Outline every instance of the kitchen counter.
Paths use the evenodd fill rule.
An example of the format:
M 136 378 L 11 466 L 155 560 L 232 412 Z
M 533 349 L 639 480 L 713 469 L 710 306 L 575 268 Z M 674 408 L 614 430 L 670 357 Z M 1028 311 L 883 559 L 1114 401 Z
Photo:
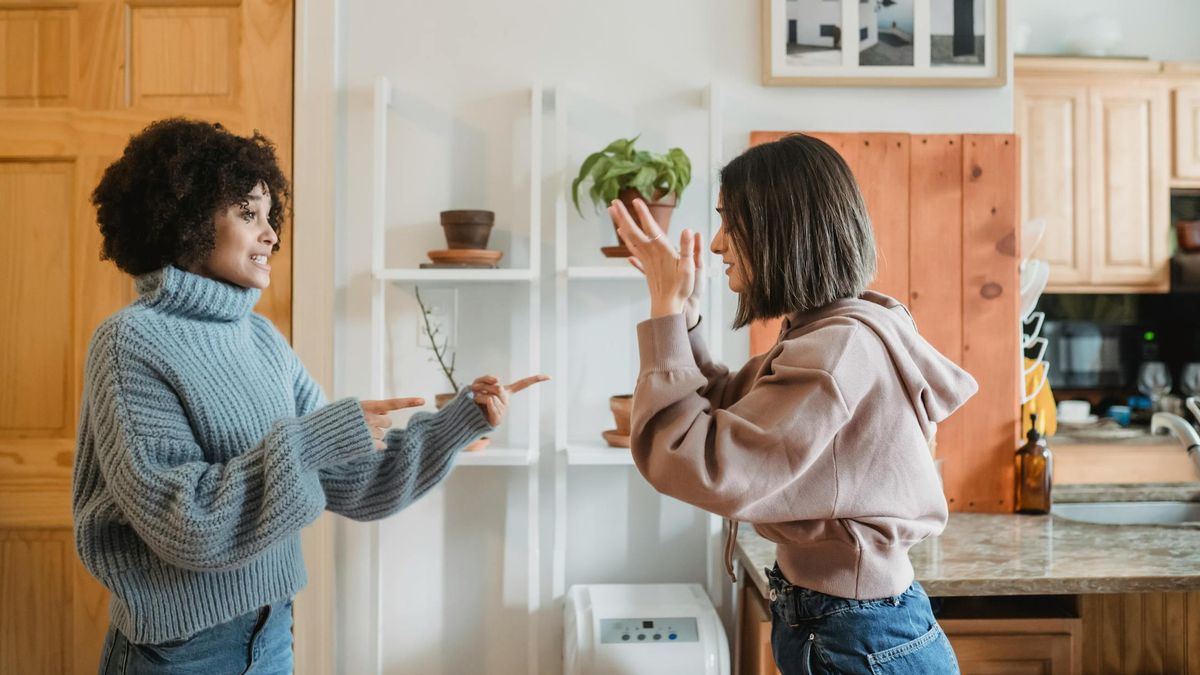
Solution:
M 1200 525 L 1093 525 L 1050 516 L 952 513 L 945 532 L 914 547 L 910 554 L 916 576 L 930 596 L 984 596 L 1186 591 L 1200 590 Z M 764 568 L 774 565 L 774 546 L 745 525 L 739 532 L 735 556 L 760 592 L 767 590 Z
M 1055 485 L 1052 492 L 1053 500 L 1057 503 L 1086 503 L 1164 501 L 1200 502 L 1200 482 L 1184 483 L 1099 484 L 1081 484 Z

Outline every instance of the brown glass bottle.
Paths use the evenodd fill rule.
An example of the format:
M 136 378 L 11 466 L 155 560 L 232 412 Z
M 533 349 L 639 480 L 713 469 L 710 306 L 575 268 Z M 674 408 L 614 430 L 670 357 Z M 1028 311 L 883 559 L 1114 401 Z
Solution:
M 1052 454 L 1045 440 L 1038 431 L 1037 414 L 1032 414 L 1031 419 L 1031 427 L 1027 436 L 1027 442 L 1017 450 L 1015 458 L 1016 488 L 1016 510 L 1021 513 L 1036 514 L 1049 513 L 1051 506 L 1052 472 Z

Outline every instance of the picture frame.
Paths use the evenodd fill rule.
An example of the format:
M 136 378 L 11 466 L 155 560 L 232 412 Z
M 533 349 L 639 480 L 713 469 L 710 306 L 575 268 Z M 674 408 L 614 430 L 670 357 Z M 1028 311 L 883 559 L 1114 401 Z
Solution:
M 761 0 L 763 84 L 772 86 L 915 87 L 1001 87 L 1007 83 L 1006 0 Z M 856 36 L 858 40 L 842 40 L 843 34 Z M 842 30 L 846 26 L 854 26 L 852 31 Z

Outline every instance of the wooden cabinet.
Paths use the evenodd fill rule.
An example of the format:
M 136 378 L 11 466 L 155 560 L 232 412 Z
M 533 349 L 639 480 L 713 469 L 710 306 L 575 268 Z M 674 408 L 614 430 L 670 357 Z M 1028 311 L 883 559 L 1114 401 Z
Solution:
M 1021 167 L 1022 221 L 1040 217 L 1046 219 L 1046 230 L 1035 256 L 1050 263 L 1052 283 L 1086 284 L 1090 278 L 1090 227 L 1088 195 L 1088 95 L 1086 87 L 1054 83 L 1032 83 L 1015 90 L 1015 126 L 1022 139 Z
M 743 569 L 739 581 L 733 668 L 734 675 L 780 675 L 775 664 L 771 646 L 771 616 L 768 603 Z
M 1174 130 L 1175 134 L 1174 153 L 1174 177 L 1181 180 L 1191 180 L 1200 181 L 1200 85 L 1178 87 L 1173 91 L 1174 105 Z
M 1003 673 L 1035 673 L 1049 675 L 1078 675 L 1082 673 L 1081 628 L 1079 619 L 1059 618 L 1036 619 L 945 619 L 940 622 L 950 641 L 958 658 L 960 670 L 963 675 Z
M 1088 60 L 1018 59 L 1015 83 L 1015 127 L 1022 140 L 1022 220 L 1044 217 L 1047 225 L 1042 243 L 1034 254 L 1052 265 L 1048 292 L 1162 292 L 1168 290 L 1170 245 L 1169 207 L 1171 134 L 1168 80 L 1160 74 L 1161 65 L 1154 62 L 1117 62 Z

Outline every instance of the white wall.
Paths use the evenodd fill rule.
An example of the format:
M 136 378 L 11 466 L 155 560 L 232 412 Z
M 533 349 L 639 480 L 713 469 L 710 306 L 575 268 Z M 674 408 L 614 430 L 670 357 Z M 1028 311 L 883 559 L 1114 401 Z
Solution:
M 1120 0 L 1008 0 L 1014 34 L 1028 29 L 1028 45 L 1020 53 L 1049 54 L 1071 53 L 1067 43 L 1072 30 L 1076 30 L 1084 21 L 1093 16 L 1110 17 L 1117 22 L 1122 38 L 1112 51 L 1112 55 L 1141 56 L 1157 60 L 1200 61 L 1200 40 L 1196 39 L 1200 26 L 1200 3 L 1195 0 L 1152 0 L 1137 2 Z
M 499 214 L 493 247 L 520 249 L 529 213 L 528 115 L 525 94 L 533 80 L 572 87 L 571 169 L 588 152 L 619 134 L 646 132 L 647 147 L 683 146 L 697 163 L 695 178 L 676 217 L 681 226 L 707 223 L 707 136 L 697 95 L 712 81 L 724 90 L 723 162 L 745 149 L 750 131 L 760 129 L 937 132 L 1011 132 L 1011 89 L 868 89 L 764 88 L 760 83 L 760 30 L 758 1 L 696 0 L 577 2 L 538 0 L 431 2 L 361 0 L 341 4 L 340 31 L 344 81 L 340 147 L 347 170 L 339 178 L 338 396 L 369 394 L 369 295 L 371 168 L 371 90 L 374 77 L 387 74 L 398 88 L 390 152 L 388 264 L 409 267 L 443 244 L 436 213 L 445 208 L 490 208 Z M 383 626 L 385 673 L 524 673 L 524 473 L 512 469 L 462 468 L 425 500 L 382 524 Z M 570 469 L 567 583 L 618 581 L 704 581 L 703 517 L 690 507 L 657 496 L 631 467 Z M 605 426 L 607 395 L 631 390 L 636 372 L 633 325 L 647 313 L 641 285 L 622 282 L 603 286 L 580 285 L 572 294 L 572 382 L 589 384 L 571 392 L 576 427 L 588 434 Z M 519 291 L 495 288 L 459 292 L 459 364 L 465 379 L 487 370 L 506 378 L 525 374 L 522 362 L 508 362 L 510 347 L 525 339 L 523 322 L 503 310 L 522 303 Z M 345 525 L 340 535 L 339 650 L 343 673 L 364 672 L 366 632 L 372 629 L 364 583 L 367 568 L 362 526 Z M 390 367 L 392 394 L 429 396 L 445 388 L 417 346 L 411 315 L 400 315 L 391 331 L 400 353 Z M 595 255 L 594 247 L 611 239 L 611 228 L 585 208 L 586 218 L 571 214 L 572 256 L 581 262 Z M 552 462 L 546 461 L 542 479 L 542 593 L 548 603 Z M 557 673 L 560 645 L 552 608 L 543 621 L 541 672 Z M 550 460 L 553 391 L 546 386 L 542 447 Z M 727 335 L 726 356 L 735 366 L 745 359 L 746 335 Z M 545 228 L 551 230 L 554 177 L 546 173 Z M 553 270 L 550 237 L 542 245 L 543 267 Z M 554 364 L 550 332 L 546 332 L 544 364 Z M 407 301 L 407 286 L 392 301 L 398 311 Z M 542 311 L 553 320 L 551 292 Z

